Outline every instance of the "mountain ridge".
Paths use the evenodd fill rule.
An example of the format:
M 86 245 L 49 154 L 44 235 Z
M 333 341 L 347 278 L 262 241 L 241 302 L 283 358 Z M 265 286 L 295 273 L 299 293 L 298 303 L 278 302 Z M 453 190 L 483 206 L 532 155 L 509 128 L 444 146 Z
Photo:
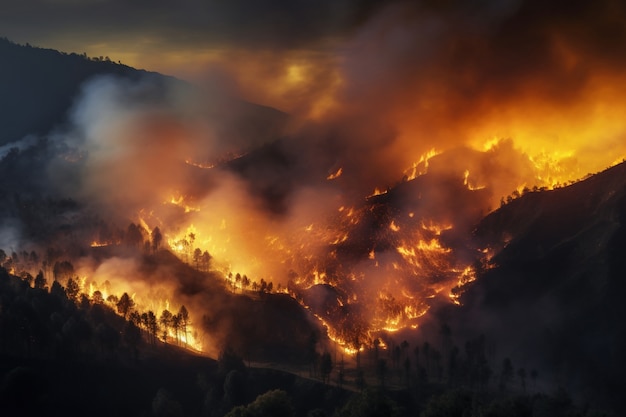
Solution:
M 554 384 L 566 387 L 589 401 L 612 404 L 615 409 L 624 409 L 626 403 L 621 399 L 619 387 L 626 361 L 622 353 L 626 348 L 626 329 L 620 318 L 626 316 L 622 295 L 626 290 L 626 263 L 623 255 L 626 251 L 626 163 L 622 163 L 570 186 L 548 191 L 530 192 L 487 215 L 474 230 L 477 247 L 486 247 L 495 252 L 489 263 L 478 273 L 477 279 L 465 288 L 459 308 L 444 307 L 433 314 L 466 334 L 494 334 L 502 352 L 512 352 L 517 361 L 535 363 Z

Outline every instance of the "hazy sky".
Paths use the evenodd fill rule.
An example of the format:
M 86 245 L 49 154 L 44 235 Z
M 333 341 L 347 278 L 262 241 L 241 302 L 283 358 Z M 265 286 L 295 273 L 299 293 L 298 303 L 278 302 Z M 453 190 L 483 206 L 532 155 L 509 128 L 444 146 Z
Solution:
M 341 126 L 351 125 L 351 134 L 369 134 L 376 129 L 358 126 L 377 118 L 380 132 L 389 129 L 398 155 L 411 155 L 407 159 L 415 160 L 425 151 L 464 143 L 481 149 L 497 138 L 513 138 L 517 147 L 554 171 L 564 164 L 578 164 L 575 176 L 606 167 L 626 153 L 623 98 L 626 88 L 626 4 L 620 0 L 444 0 L 401 1 L 315 0 L 230 1 L 204 0 L 3 0 L 0 4 L 0 34 L 21 43 L 110 58 L 140 68 L 154 70 L 220 86 L 251 100 L 307 117 L 342 118 Z M 595 163 L 579 163 L 582 157 L 594 159 Z
M 15 41 L 68 51 L 85 52 L 92 56 L 107 55 L 130 65 L 174 72 L 186 72 L 188 66 L 204 65 L 207 60 L 225 50 L 323 50 L 335 40 L 345 36 L 376 9 L 376 0 L 361 1 L 349 0 L 329 1 L 293 0 L 254 1 L 232 0 L 38 0 L 4 0 L 0 6 L 0 26 L 4 35 Z
M 522 47 L 520 41 L 531 43 L 544 40 L 547 31 L 561 30 L 564 36 L 576 39 L 582 48 L 592 46 L 600 52 L 602 48 L 614 54 L 624 41 L 624 6 L 619 0 L 583 1 L 490 0 L 402 1 L 361 0 L 272 0 L 268 1 L 218 0 L 3 0 L 0 5 L 0 22 L 1 34 L 13 40 L 73 52 L 85 52 L 93 56 L 106 55 L 134 66 L 185 72 L 189 66 L 200 65 L 223 51 L 320 51 L 338 53 L 338 48 L 345 52 L 349 46 L 344 43 L 396 5 L 403 5 L 405 13 L 394 18 L 388 25 L 401 26 L 410 21 L 423 27 L 424 42 L 432 42 L 434 33 L 454 27 L 478 36 L 494 35 L 502 24 L 516 24 L 515 37 L 510 35 L 500 40 L 512 47 Z M 402 33 L 397 33 L 397 43 L 402 42 Z

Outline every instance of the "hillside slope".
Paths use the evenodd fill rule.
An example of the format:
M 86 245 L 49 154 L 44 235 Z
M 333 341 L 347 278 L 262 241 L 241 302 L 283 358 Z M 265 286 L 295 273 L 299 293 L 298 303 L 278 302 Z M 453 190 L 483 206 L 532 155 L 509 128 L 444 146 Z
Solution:
M 52 129 L 66 121 L 67 114 L 85 82 L 99 75 L 111 75 L 136 80 L 148 78 L 156 85 L 168 86 L 175 85 L 186 90 L 190 93 L 196 92 L 197 88 L 175 78 L 143 70 L 138 70 L 120 63 L 115 63 L 105 58 L 92 59 L 84 55 L 15 44 L 5 38 L 0 38 L 0 121 L 0 146 L 17 141 L 28 135 L 44 135 Z M 208 117 L 220 122 L 220 131 L 229 135 L 231 140 L 243 143 L 253 137 L 260 136 L 264 139 L 273 138 L 286 121 L 286 114 L 268 107 L 246 102 L 232 97 L 226 97 L 220 106 L 206 109 Z
M 545 383 L 566 387 L 589 401 L 610 404 L 619 409 L 626 407 L 621 395 L 623 372 L 626 367 L 626 329 L 623 322 L 626 312 L 623 296 L 626 289 L 626 164 L 623 163 L 568 187 L 545 192 L 531 192 L 490 214 L 480 222 L 474 233 L 478 247 L 488 247 L 496 254 L 463 296 L 461 309 L 444 308 L 438 312 L 439 316 L 467 334 L 483 333 L 496 342 L 498 354 L 504 356 L 508 354 L 521 366 L 533 365 L 538 367 Z

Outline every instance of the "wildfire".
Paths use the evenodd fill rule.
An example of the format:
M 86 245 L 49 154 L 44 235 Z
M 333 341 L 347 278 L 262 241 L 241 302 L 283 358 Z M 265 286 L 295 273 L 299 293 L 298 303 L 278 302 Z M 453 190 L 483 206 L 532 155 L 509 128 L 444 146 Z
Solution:
M 404 171 L 404 174 L 407 181 L 410 181 L 424 174 L 428 171 L 429 164 L 429 160 L 433 157 L 441 153 L 434 148 L 433 148 L 427 152 L 420 157 L 418 161 L 413 164 L 412 167 Z
M 479 190 L 486 188 L 485 186 L 478 186 L 471 184 L 469 179 L 470 173 L 470 171 L 466 169 L 464 172 L 464 184 L 468 189 L 472 191 Z
M 90 246 L 93 248 L 101 247 L 105 247 L 109 246 L 113 244 L 112 242 L 105 242 L 95 241 L 95 240 L 91 242 Z
M 427 221 L 429 222 L 422 221 L 421 224 L 421 228 L 426 231 L 430 232 L 436 235 L 437 236 L 441 235 L 442 232 L 447 230 L 451 230 L 454 226 L 450 224 L 439 224 L 432 221 Z
M 455 304 L 460 305 L 460 300 L 459 300 L 461 293 L 461 288 L 467 284 L 476 280 L 476 275 L 475 270 L 470 266 L 468 266 L 461 271 L 458 271 L 459 277 L 456 286 L 452 287 L 449 291 L 449 297 Z
M 84 293 L 94 303 L 102 303 L 107 305 L 114 311 L 121 315 L 130 316 L 130 312 L 123 314 L 120 310 L 118 303 L 123 294 L 129 294 L 132 301 L 132 305 L 131 310 L 136 312 L 140 315 L 141 312 L 151 311 L 158 316 L 165 310 L 170 310 L 172 305 L 167 297 L 165 289 L 157 289 L 141 296 L 123 283 L 117 283 L 112 279 L 106 280 L 100 285 L 84 276 L 76 280 L 80 288 L 80 293 Z M 170 341 L 175 341 L 183 346 L 199 352 L 203 352 L 203 345 L 199 337 L 192 320 L 186 319 L 185 328 L 185 332 L 178 332 L 177 334 L 175 329 L 167 329 L 167 334 Z
M 215 164 L 206 164 L 195 162 L 194 161 L 190 159 L 186 159 L 185 162 L 188 165 L 203 169 L 212 169 L 217 165 Z
M 172 196 L 168 202 L 167 203 L 177 206 L 183 209 L 185 213 L 196 212 L 200 211 L 199 207 L 192 206 L 187 203 L 185 197 L 181 195 L 177 195 L 179 196 Z
M 333 180 L 338 178 L 342 175 L 343 169 L 340 167 L 338 170 L 333 173 L 329 174 L 326 179 L 329 180 Z
M 368 199 L 374 197 L 388 193 L 388 189 L 382 190 L 378 188 L 375 188 L 372 194 L 371 194 L 367 197 Z

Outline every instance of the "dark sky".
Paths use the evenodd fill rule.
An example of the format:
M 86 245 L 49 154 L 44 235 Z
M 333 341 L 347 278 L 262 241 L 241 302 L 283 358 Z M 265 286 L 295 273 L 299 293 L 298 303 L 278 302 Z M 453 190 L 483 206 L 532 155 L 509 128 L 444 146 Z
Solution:
M 339 37 L 345 36 L 379 7 L 376 0 L 361 1 L 347 0 L 332 1 L 288 0 L 261 1 L 169 0 L 6 0 L 0 6 L 0 24 L 5 35 L 14 40 L 70 51 L 85 52 L 91 55 L 105 54 L 130 60 L 129 64 L 138 64 L 153 53 L 159 57 L 148 57 L 148 62 L 166 68 L 180 56 L 185 56 L 185 65 L 194 63 L 191 57 L 194 53 L 227 49 L 316 49 Z

